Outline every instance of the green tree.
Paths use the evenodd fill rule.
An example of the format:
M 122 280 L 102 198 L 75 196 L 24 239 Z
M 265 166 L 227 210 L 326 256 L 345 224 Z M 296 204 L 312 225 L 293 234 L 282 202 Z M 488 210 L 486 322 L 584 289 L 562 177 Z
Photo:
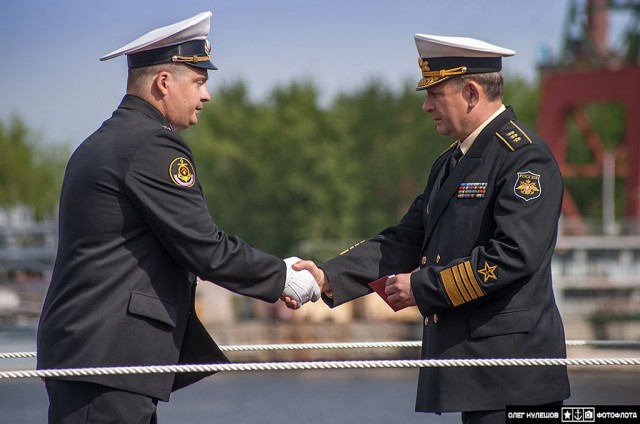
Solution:
M 504 100 L 504 104 L 513 107 L 516 113 L 518 119 L 524 123 L 531 129 L 535 130 L 537 119 L 537 115 L 539 95 L 538 85 L 527 81 L 523 78 L 517 76 L 506 79 L 504 84 L 505 88 Z
M 397 221 L 407 209 L 411 202 L 423 189 L 433 160 L 451 143 L 436 134 L 431 121 L 420 109 L 425 95 L 413 91 L 408 85 L 399 94 L 392 92 L 382 81 L 372 80 L 355 92 L 339 96 L 333 106 L 331 113 L 342 133 L 347 134 L 341 159 L 345 168 L 349 163 L 353 174 L 346 175 L 356 188 L 360 198 L 356 212 L 357 220 L 346 236 L 355 237 L 372 234 Z
M 185 132 L 196 156 L 196 165 L 214 221 L 225 231 L 237 234 L 255 246 L 283 256 L 296 253 L 296 246 L 305 240 L 361 239 L 397 222 L 416 196 L 421 194 L 434 159 L 453 142 L 438 134 L 430 118 L 421 109 L 425 94 L 414 90 L 414 81 L 407 81 L 397 93 L 380 80 L 372 79 L 348 93 L 341 93 L 326 108 L 319 105 L 319 89 L 305 80 L 274 88 L 263 102 L 251 100 L 243 83 L 239 82 L 220 87 L 201 115 L 199 125 Z M 535 129 L 538 95 L 537 85 L 516 77 L 505 80 L 505 104 L 513 106 L 519 118 L 531 129 Z M 618 122 L 608 131 L 614 139 L 620 130 Z M 593 200 L 599 193 L 580 193 L 580 198 Z M 578 143 L 576 149 L 584 154 L 586 147 Z M 607 122 L 609 114 L 601 119 Z
M 398 220 L 415 196 L 422 191 L 433 159 L 451 143 L 446 139 L 430 142 L 429 131 L 438 140 L 430 120 L 421 112 L 422 96 L 410 90 L 395 94 L 379 81 L 371 81 L 352 94 L 339 96 L 329 108 L 319 107 L 317 90 L 311 83 L 297 82 L 273 90 L 266 101 L 259 103 L 249 101 L 245 86 L 241 82 L 222 87 L 200 117 L 201 123 L 186 134 L 196 154 L 199 177 L 203 184 L 213 217 L 223 229 L 240 235 L 254 245 L 282 255 L 289 254 L 302 240 L 361 237 L 373 233 Z
M 50 146 L 46 147 L 39 143 L 37 138 L 32 135 L 24 123 L 18 118 L 14 116 L 7 125 L 0 120 L 0 207 L 8 207 L 18 205 L 26 205 L 32 208 L 37 218 L 49 217 L 55 214 L 64 168 L 66 153 L 63 148 Z
M 340 136 L 328 121 L 326 112 L 318 106 L 317 90 L 310 83 L 293 83 L 287 87 L 275 88 L 264 103 L 253 103 L 248 100 L 246 88 L 241 82 L 220 88 L 212 103 L 201 116 L 201 123 L 187 133 L 197 159 L 197 167 L 214 220 L 226 231 L 237 234 L 256 246 L 281 255 L 288 254 L 299 241 L 308 238 L 334 237 L 348 228 L 352 214 L 338 214 L 334 203 L 339 201 L 349 203 L 353 197 L 341 193 L 350 188 L 340 180 L 340 174 L 335 168 L 339 165 L 332 147 L 341 145 Z

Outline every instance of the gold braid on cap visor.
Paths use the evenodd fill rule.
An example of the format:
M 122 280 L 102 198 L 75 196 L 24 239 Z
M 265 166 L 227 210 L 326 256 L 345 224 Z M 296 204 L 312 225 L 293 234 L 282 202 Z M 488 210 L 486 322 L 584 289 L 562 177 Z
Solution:
M 465 74 L 468 71 L 466 66 L 456 68 L 448 69 L 444 69 L 437 71 L 423 71 L 422 73 L 423 77 L 443 77 L 459 75 Z
M 431 71 L 428 65 L 428 61 L 423 60 L 420 56 L 418 62 L 422 72 L 423 78 L 419 81 L 417 85 L 417 89 L 429 86 L 440 80 L 453 76 L 460 75 L 467 73 L 467 67 L 463 66 L 455 68 L 447 69 L 443 69 L 435 71 Z
M 191 56 L 183 56 L 175 55 L 171 57 L 171 61 L 174 62 L 187 62 L 194 63 L 205 62 L 210 60 L 210 56 L 199 56 L 195 55 Z

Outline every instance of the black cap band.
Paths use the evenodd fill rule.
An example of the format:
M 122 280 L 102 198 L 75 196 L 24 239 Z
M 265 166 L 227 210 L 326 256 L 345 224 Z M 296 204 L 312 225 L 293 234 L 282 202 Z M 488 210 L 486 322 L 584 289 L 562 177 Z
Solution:
M 216 70 L 217 68 L 210 60 L 210 47 L 207 40 L 193 40 L 181 44 L 153 49 L 137 53 L 127 55 L 128 68 L 137 68 L 167 63 L 183 63 L 188 65 L 206 69 Z
M 500 71 L 502 68 L 502 57 L 437 57 L 435 58 L 423 58 L 428 64 L 430 71 L 437 71 L 461 67 L 466 67 L 466 74 L 496 72 Z

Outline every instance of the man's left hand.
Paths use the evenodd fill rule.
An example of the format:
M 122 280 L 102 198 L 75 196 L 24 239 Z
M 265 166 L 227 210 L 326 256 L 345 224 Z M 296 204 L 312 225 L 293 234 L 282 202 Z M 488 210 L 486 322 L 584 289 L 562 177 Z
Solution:
M 385 284 L 385 293 L 387 296 L 387 301 L 397 307 L 400 308 L 411 306 L 416 306 L 416 302 L 412 292 L 410 280 L 411 274 L 407 273 L 408 274 L 397 274 L 394 276 L 388 278 Z

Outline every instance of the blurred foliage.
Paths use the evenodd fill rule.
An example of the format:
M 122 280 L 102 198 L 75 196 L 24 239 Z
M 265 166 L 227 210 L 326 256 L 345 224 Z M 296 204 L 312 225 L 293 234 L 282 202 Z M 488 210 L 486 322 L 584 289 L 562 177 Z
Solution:
M 13 117 L 7 125 L 0 120 L 0 207 L 10 207 L 20 205 L 27 205 L 32 208 L 36 218 L 40 219 L 53 216 L 56 211 L 67 154 L 66 149 L 50 146 L 45 146 L 33 135 L 19 118 Z
M 240 82 L 220 87 L 200 116 L 198 125 L 188 130 L 185 135 L 193 149 L 199 176 L 214 220 L 225 231 L 239 235 L 253 245 L 279 255 L 292 255 L 300 242 L 307 240 L 362 238 L 376 233 L 399 220 L 416 196 L 423 191 L 433 160 L 453 142 L 437 134 L 431 120 L 421 109 L 425 93 L 414 91 L 412 82 L 407 82 L 402 90 L 395 92 L 381 81 L 373 79 L 349 93 L 341 93 L 326 108 L 319 105 L 319 89 L 309 82 L 296 82 L 274 89 L 264 102 L 251 101 L 245 85 Z M 523 121 L 534 129 L 537 98 L 537 88 L 520 79 L 506 82 L 506 103 L 513 106 Z
M 254 246 L 282 256 L 295 254 L 300 244 L 307 240 L 360 239 L 376 233 L 399 220 L 416 196 L 423 191 L 433 160 L 453 142 L 437 133 L 431 120 L 421 109 L 425 93 L 414 91 L 414 81 L 407 81 L 401 90 L 392 90 L 383 81 L 372 79 L 349 92 L 338 95 L 327 105 L 321 105 L 319 88 L 307 81 L 297 81 L 275 88 L 261 101 L 253 100 L 242 82 L 230 83 L 216 89 L 212 100 L 199 116 L 199 124 L 183 133 L 194 151 L 196 166 L 213 219 L 223 230 L 239 235 Z M 18 118 L 14 118 L 7 124 L 0 123 L 0 207 L 21 204 L 32 205 L 38 217 L 54 215 L 64 168 L 69 151 L 41 145 Z M 531 129 L 535 129 L 538 101 L 538 86 L 518 77 L 505 79 L 505 104 L 513 106 L 520 120 Z M 609 105 L 590 108 L 586 112 L 609 150 L 621 141 L 625 118 L 621 109 Z M 575 178 L 567 181 L 577 203 L 593 217 L 601 216 L 601 182 Z M 591 160 L 586 144 L 574 125 L 569 128 L 569 159 L 582 164 Z

